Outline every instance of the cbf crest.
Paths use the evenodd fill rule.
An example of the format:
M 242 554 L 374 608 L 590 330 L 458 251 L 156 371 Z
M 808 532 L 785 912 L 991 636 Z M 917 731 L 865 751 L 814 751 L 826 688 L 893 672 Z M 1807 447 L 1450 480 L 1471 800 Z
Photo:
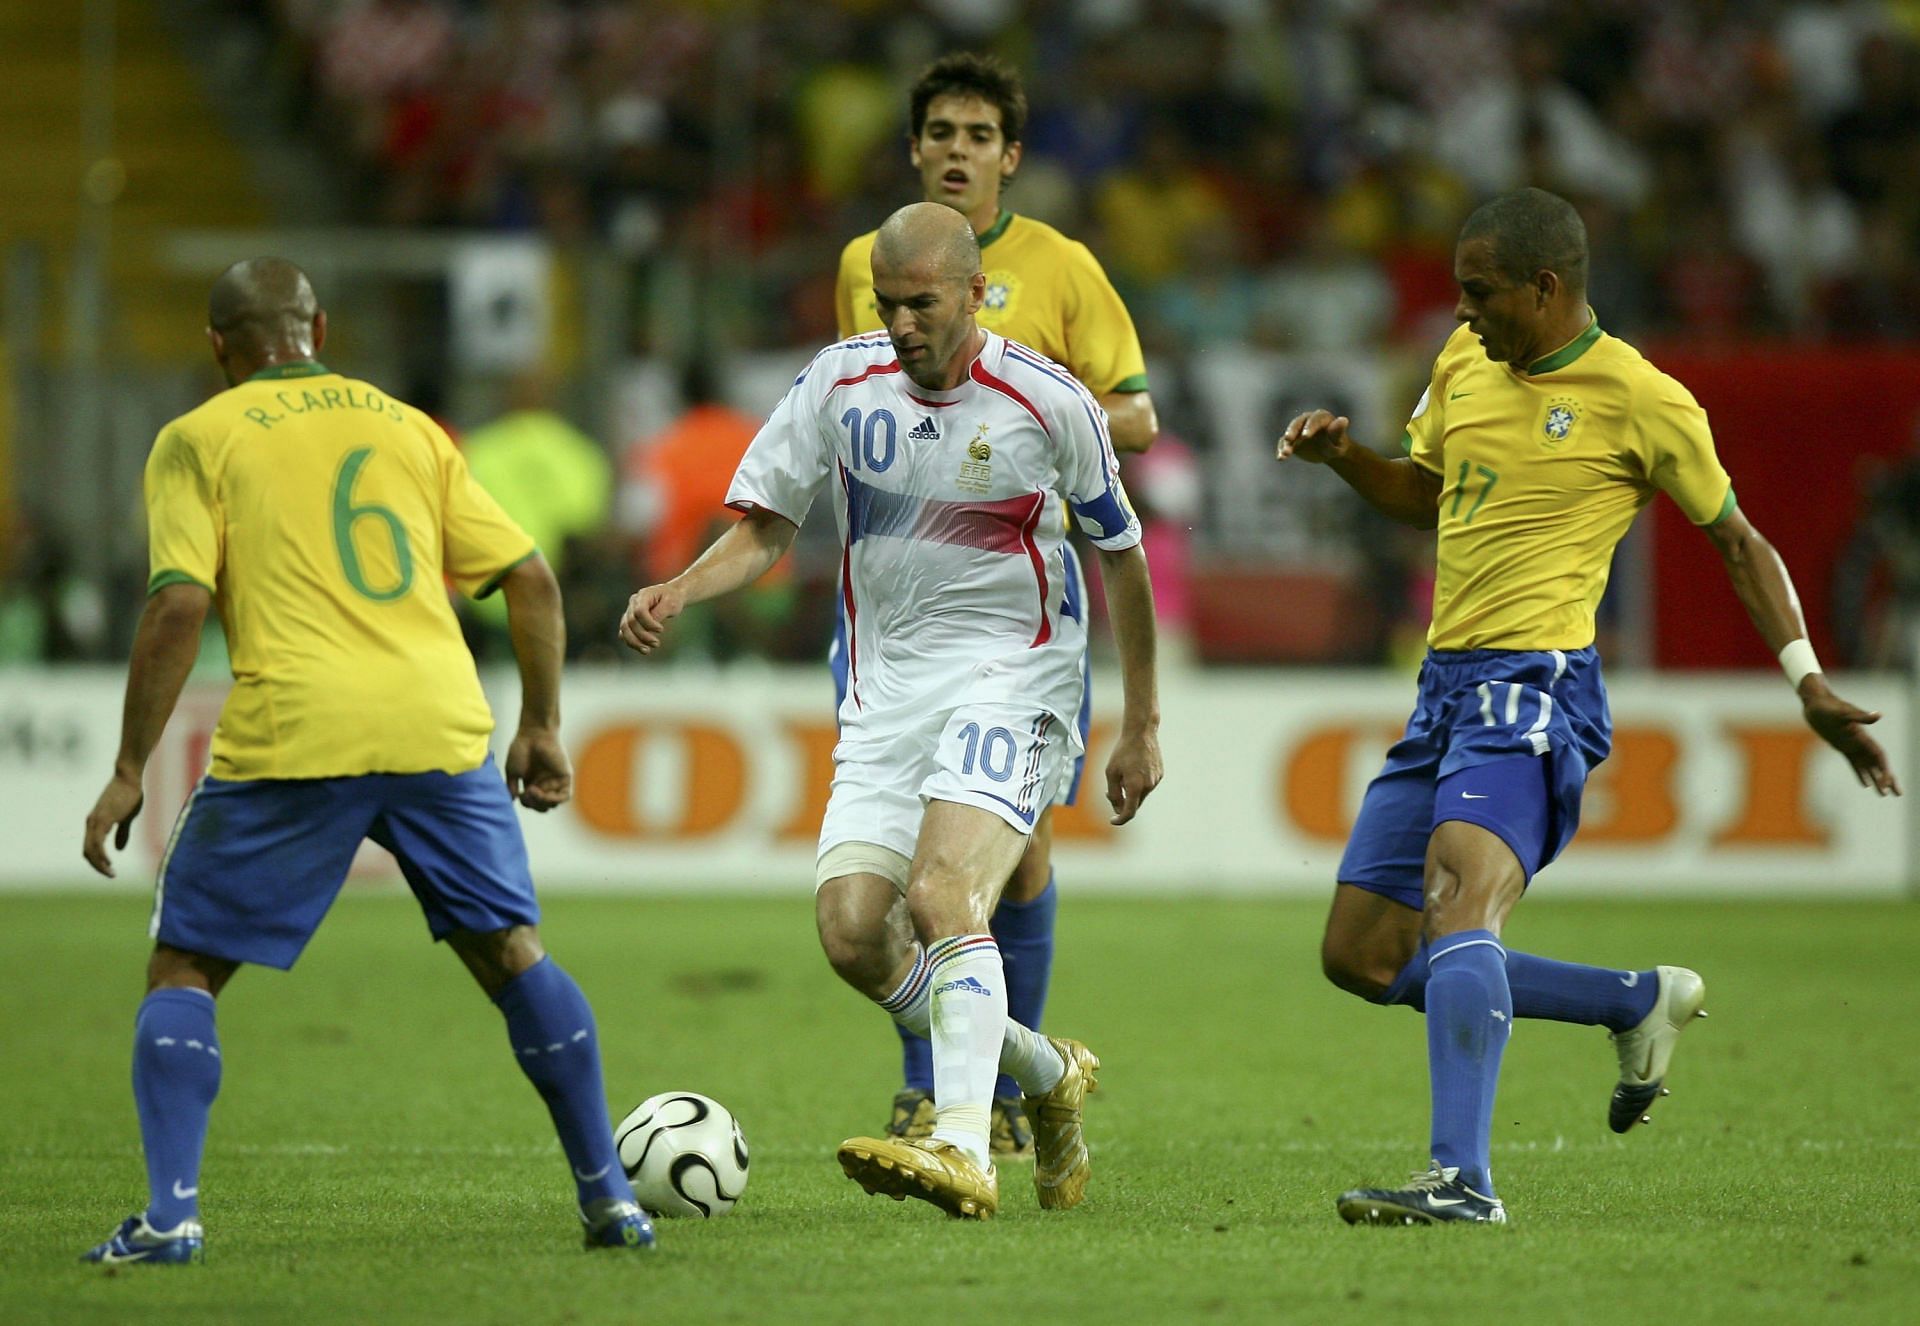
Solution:
M 1580 403 L 1573 397 L 1558 397 L 1549 401 L 1542 419 L 1538 436 L 1541 445 L 1548 450 L 1558 450 L 1567 444 L 1577 430 L 1583 412 Z
M 992 326 L 1012 315 L 1018 303 L 1023 284 L 1014 273 L 1003 269 L 985 273 L 985 292 L 979 320 Z
M 992 449 L 987 437 L 990 426 L 982 422 L 966 448 L 965 457 L 959 467 L 956 484 L 963 491 L 984 495 L 991 490 L 992 479 L 991 464 Z

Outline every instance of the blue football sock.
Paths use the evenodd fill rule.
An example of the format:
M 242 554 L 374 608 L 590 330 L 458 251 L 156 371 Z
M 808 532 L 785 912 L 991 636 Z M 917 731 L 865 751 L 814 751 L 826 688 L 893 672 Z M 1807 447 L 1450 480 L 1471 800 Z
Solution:
M 1405 1005 L 1422 1012 L 1426 1010 L 1425 994 L 1428 977 L 1428 944 L 1424 938 L 1388 988 L 1376 1001 L 1385 1005 Z
M 990 920 L 990 928 L 1001 950 L 1008 1000 L 1008 1019 L 1039 1032 L 1049 990 L 1058 897 L 1051 871 L 1047 887 L 1038 895 L 1024 903 L 1002 899 Z M 1020 1089 L 1011 1077 L 1002 1073 L 993 1089 L 997 1097 L 1020 1097 Z
M 504 1016 L 517 1062 L 545 1100 L 574 1175 L 581 1205 L 604 1198 L 633 1201 L 633 1194 L 618 1159 L 606 1105 L 594 1017 L 589 1004 L 573 979 L 549 957 L 513 978 L 493 999 Z
M 197 1219 L 199 1177 L 210 1110 L 221 1085 L 221 1058 L 216 1035 L 214 998 L 204 990 L 162 987 L 147 994 L 136 1016 L 133 1085 L 150 1185 L 147 1221 L 155 1230 L 168 1231 L 184 1220 Z
M 907 1088 L 923 1091 L 931 1095 L 934 1090 L 931 1041 L 895 1023 L 902 1049 L 902 1081 Z
M 1657 972 L 1617 970 L 1562 962 L 1527 954 L 1509 952 L 1506 965 L 1516 1016 L 1608 1027 L 1611 1031 L 1624 1031 L 1638 1024 L 1652 1010 L 1658 991 Z
M 1447 935 L 1430 942 L 1430 973 L 1425 992 L 1432 1099 L 1431 1157 L 1442 1167 L 1459 1167 L 1461 1180 L 1480 1193 L 1492 1196 L 1489 1159 L 1492 1108 L 1501 1060 L 1511 1027 L 1512 1005 L 1507 982 L 1504 951 L 1491 931 L 1475 930 Z
M 1563 962 L 1508 950 L 1505 964 L 1512 1002 L 1512 1016 L 1608 1027 L 1611 1031 L 1624 1031 L 1638 1024 L 1652 1010 L 1658 991 L 1657 972 L 1610 969 Z M 1425 941 L 1377 1002 L 1389 1005 L 1403 1004 L 1424 1012 L 1428 969 L 1428 948 Z

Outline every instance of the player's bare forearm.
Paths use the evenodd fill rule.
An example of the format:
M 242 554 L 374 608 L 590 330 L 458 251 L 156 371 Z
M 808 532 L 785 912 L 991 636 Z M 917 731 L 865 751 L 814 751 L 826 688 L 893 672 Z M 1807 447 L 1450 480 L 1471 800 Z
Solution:
M 149 597 L 133 642 L 124 706 L 121 741 L 115 764 L 116 775 L 137 784 L 174 708 L 196 658 L 211 594 L 199 584 L 175 583 L 162 588 Z
M 149 597 L 133 643 L 123 715 L 122 736 L 113 774 L 88 815 L 83 838 L 83 856 L 97 872 L 110 878 L 115 874 L 106 846 L 110 835 L 117 851 L 127 846 L 131 826 L 144 804 L 142 784 L 145 766 L 166 725 L 197 654 L 200 636 L 211 595 L 202 585 L 179 582 L 162 588 Z
M 798 528 L 785 517 L 757 508 L 747 513 L 702 553 L 698 559 L 669 584 L 678 591 L 683 606 L 715 598 L 755 582 L 790 548 Z
M 1805 638 L 1806 629 L 1798 597 L 1786 567 L 1775 550 L 1737 507 L 1722 520 L 1706 530 L 1720 554 L 1736 593 L 1770 651 L 1776 653 L 1793 640 Z
M 1806 639 L 1806 629 L 1799 600 L 1786 566 L 1775 549 L 1736 508 L 1707 530 L 1725 565 L 1736 593 L 1770 651 L 1777 654 L 1792 642 Z M 1823 740 L 1846 758 L 1860 783 L 1882 795 L 1900 795 L 1900 785 L 1883 750 L 1866 731 L 1881 715 L 1855 707 L 1834 692 L 1820 671 L 1810 671 L 1795 681 L 1805 720 Z
M 651 653 L 662 641 L 666 624 L 692 604 L 716 598 L 752 583 L 773 566 L 792 544 L 798 527 L 784 517 L 757 507 L 746 514 L 708 547 L 685 571 L 664 584 L 647 586 L 631 596 L 617 633 L 624 644 L 644 654 Z
M 1398 522 L 1423 530 L 1437 527 L 1440 494 L 1443 486 L 1440 476 L 1407 458 L 1389 458 L 1356 443 L 1348 435 L 1349 419 L 1317 409 L 1292 419 L 1276 446 L 1276 458 L 1282 462 L 1295 459 L 1328 466 L 1376 510 Z
M 1153 597 L 1147 561 L 1143 548 L 1139 545 L 1117 552 L 1099 550 L 1105 595 L 1123 676 L 1123 727 L 1157 727 L 1159 716 L 1157 697 L 1156 631 Z
M 1409 459 L 1383 457 L 1366 448 L 1352 447 L 1346 456 L 1331 463 L 1331 467 L 1375 509 L 1390 518 L 1415 528 L 1434 529 L 1438 523 L 1440 477 Z
M 519 724 L 522 731 L 557 732 L 560 720 L 560 687 L 565 649 L 565 626 L 561 590 L 546 559 L 537 553 L 512 568 L 500 584 L 507 605 L 510 638 L 521 681 L 522 700 Z
M 1150 394 L 1144 391 L 1111 392 L 1099 397 L 1099 402 L 1108 414 L 1109 432 L 1113 447 L 1120 452 L 1141 453 L 1148 451 L 1159 431 L 1157 413 Z
M 1147 559 L 1139 545 L 1117 552 L 1100 550 L 1103 585 L 1122 671 L 1123 711 L 1121 729 L 1107 768 L 1108 792 L 1115 825 L 1128 822 L 1164 775 L 1158 740 L 1159 713 L 1157 689 L 1156 630 L 1152 592 Z

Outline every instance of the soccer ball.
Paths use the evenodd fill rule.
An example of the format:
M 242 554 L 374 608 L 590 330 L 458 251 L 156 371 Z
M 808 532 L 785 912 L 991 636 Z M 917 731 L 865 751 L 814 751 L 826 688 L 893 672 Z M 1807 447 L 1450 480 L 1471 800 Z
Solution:
M 645 1100 L 620 1122 L 614 1134 L 620 1161 L 641 1205 L 657 1215 L 711 1217 L 730 1212 L 742 1195 L 748 1178 L 749 1152 L 739 1125 L 727 1109 L 709 1097 L 691 1092 L 666 1092 Z

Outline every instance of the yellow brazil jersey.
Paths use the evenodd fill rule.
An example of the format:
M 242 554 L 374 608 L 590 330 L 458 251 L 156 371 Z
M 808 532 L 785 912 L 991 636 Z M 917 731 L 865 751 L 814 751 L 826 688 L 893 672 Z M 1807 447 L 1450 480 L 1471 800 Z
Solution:
M 211 773 L 221 779 L 282 779 L 471 769 L 485 760 L 492 718 L 448 600 L 446 582 L 480 596 L 535 550 L 530 540 L 470 477 L 463 459 L 437 423 L 377 389 L 309 361 L 272 367 L 168 424 L 157 437 L 144 474 L 152 573 L 148 592 L 185 580 L 211 588 L 225 630 L 235 682 L 213 734 Z
M 980 237 L 987 296 L 978 317 L 980 325 L 1031 348 L 1063 365 L 1095 395 L 1147 390 L 1144 359 L 1130 314 L 1090 250 L 1042 222 L 1003 211 L 996 224 Z M 850 241 L 842 253 L 836 284 L 836 316 L 840 337 L 883 329 L 872 295 L 871 256 L 876 231 Z
M 1414 462 L 1440 475 L 1437 571 L 1429 645 L 1435 649 L 1574 649 L 1591 645 L 1595 635 L 1595 611 L 1606 585 L 1613 553 L 1637 512 L 1662 490 L 1698 525 L 1715 524 L 1735 507 L 1731 481 L 1717 458 L 1705 413 L 1683 386 L 1648 362 L 1637 350 L 1591 323 L 1575 341 L 1520 371 L 1491 359 L 1464 325 L 1454 332 L 1439 356 L 1403 442 Z

